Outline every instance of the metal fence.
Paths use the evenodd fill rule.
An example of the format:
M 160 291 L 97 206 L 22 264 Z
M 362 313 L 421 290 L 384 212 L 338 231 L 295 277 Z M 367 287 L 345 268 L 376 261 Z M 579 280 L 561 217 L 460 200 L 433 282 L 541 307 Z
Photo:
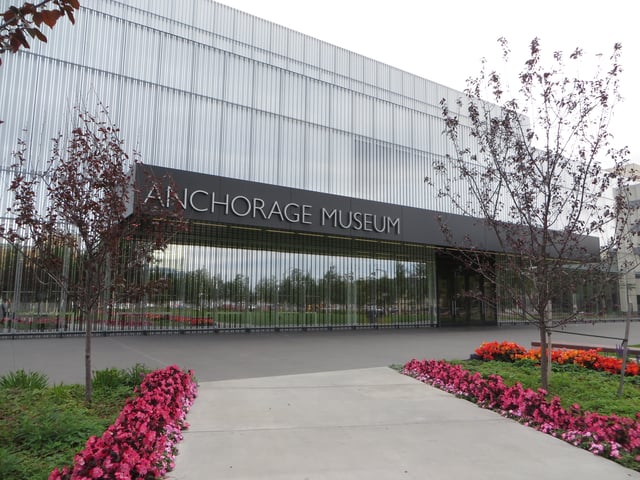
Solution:
M 298 310 L 294 307 L 279 306 L 259 307 L 250 306 L 242 308 L 197 309 L 189 308 L 157 309 L 116 309 L 100 313 L 91 325 L 95 336 L 122 335 L 229 333 L 246 332 L 379 329 L 439 327 L 437 312 L 417 308 L 404 310 L 393 307 L 385 309 L 381 307 L 316 309 L 311 308 Z M 77 313 L 69 312 L 62 314 L 32 311 L 20 313 L 13 313 L 0 324 L 0 339 L 78 336 L 86 334 L 86 319 Z M 570 323 L 596 323 L 625 321 L 626 317 L 619 314 L 603 315 L 584 315 L 576 318 Z M 496 326 L 523 325 L 529 323 L 512 315 L 501 315 L 496 321 L 484 325 Z M 480 324 L 445 325 L 448 326 L 476 326 Z M 633 321 L 640 321 L 640 317 L 634 317 Z
M 99 314 L 92 324 L 94 335 L 105 335 L 177 333 L 184 334 L 212 332 L 216 333 L 264 331 L 358 329 L 437 327 L 436 316 L 431 312 L 418 309 L 409 309 L 405 311 L 395 308 L 328 309 L 302 309 L 283 307 L 250 307 L 242 308 L 196 309 L 165 309 L 113 310 Z M 11 314 L 5 319 L 0 330 L 0 338 L 83 335 L 86 331 L 86 320 L 76 313 L 52 314 L 32 312 Z

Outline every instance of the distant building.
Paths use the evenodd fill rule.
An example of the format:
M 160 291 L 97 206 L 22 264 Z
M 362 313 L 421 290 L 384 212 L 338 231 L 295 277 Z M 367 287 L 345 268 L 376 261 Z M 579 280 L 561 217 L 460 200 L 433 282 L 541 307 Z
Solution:
M 630 215 L 627 223 L 628 227 L 632 234 L 632 240 L 628 243 L 622 245 L 617 253 L 617 264 L 619 276 L 619 289 L 620 307 L 623 312 L 628 312 L 637 314 L 640 303 L 640 185 L 640 165 L 636 164 L 629 164 L 627 167 L 627 174 L 632 183 L 628 185 L 628 200 Z

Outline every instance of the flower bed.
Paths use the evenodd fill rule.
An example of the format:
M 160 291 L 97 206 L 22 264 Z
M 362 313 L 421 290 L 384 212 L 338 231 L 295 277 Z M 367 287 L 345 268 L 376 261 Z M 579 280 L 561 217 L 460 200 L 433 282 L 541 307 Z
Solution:
M 499 343 L 495 341 L 493 342 L 484 342 L 475 351 L 476 355 L 481 359 L 487 361 L 497 360 L 502 361 L 514 361 L 517 355 L 525 354 L 527 349 L 513 342 L 504 341 Z
M 616 374 L 621 373 L 622 359 L 614 357 L 600 355 L 600 349 L 583 350 L 567 349 L 552 349 L 552 362 L 560 364 L 572 364 L 600 371 Z M 515 343 L 503 341 L 504 342 L 485 342 L 474 351 L 477 357 L 486 361 L 497 360 L 502 361 L 531 360 L 539 363 L 541 355 L 541 348 L 536 348 L 529 350 Z M 635 376 L 640 374 L 640 368 L 637 362 L 628 359 L 625 371 L 625 375 Z
M 478 373 L 472 373 L 457 365 L 452 365 L 444 361 L 426 360 L 412 360 L 403 367 L 403 373 L 448 392 L 476 403 L 481 407 L 491 409 L 507 417 L 515 419 L 526 425 L 564 440 L 574 445 L 588 450 L 595 454 L 614 459 L 620 459 L 623 454 L 640 463 L 640 413 L 633 419 L 611 415 L 604 415 L 582 411 L 579 405 L 573 405 L 568 411 L 561 406 L 557 396 L 550 401 L 546 401 L 547 391 L 540 389 L 536 391 L 523 388 L 519 383 L 507 388 L 500 376 L 492 375 L 485 379 Z
M 197 388 L 192 372 L 184 372 L 175 365 L 149 373 L 136 391 L 136 395 L 128 400 L 114 424 L 109 427 L 101 437 L 91 437 L 87 442 L 85 449 L 76 455 L 73 466 L 53 470 L 48 480 L 101 479 L 127 480 L 132 479 L 148 480 L 161 478 L 173 468 L 177 444 L 182 438 L 181 430 L 188 427 L 185 417 L 196 395 Z
M 180 315 L 159 313 L 130 313 L 119 313 L 113 318 L 109 319 L 104 322 L 106 325 L 113 326 L 120 328 L 142 328 L 151 327 L 160 324 L 165 324 L 193 326 L 215 326 L 216 322 L 211 317 L 196 317 Z

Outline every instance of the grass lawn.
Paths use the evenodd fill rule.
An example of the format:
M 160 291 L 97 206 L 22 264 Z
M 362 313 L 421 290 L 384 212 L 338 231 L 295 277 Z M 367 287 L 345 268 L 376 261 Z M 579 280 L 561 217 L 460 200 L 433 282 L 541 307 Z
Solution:
M 553 364 L 549 385 L 549 397 L 558 396 L 563 407 L 567 408 L 576 403 L 584 410 L 608 415 L 613 414 L 635 418 L 636 413 L 640 412 L 640 377 L 625 377 L 622 397 L 617 397 L 620 377 L 609 373 L 591 370 L 575 365 L 561 365 Z M 513 363 L 497 361 L 482 362 L 477 359 L 450 363 L 459 363 L 466 369 L 473 372 L 479 372 L 484 375 L 496 374 L 502 377 L 506 384 L 510 386 L 519 381 L 525 388 L 538 389 L 540 384 L 540 367 L 528 361 L 520 361 Z
M 54 468 L 72 464 L 74 455 L 83 449 L 89 437 L 94 435 L 99 436 L 114 422 L 129 397 L 133 394 L 134 387 L 140 384 L 143 376 L 148 370 L 142 366 L 136 366 L 129 370 L 110 369 L 94 372 L 93 383 L 93 400 L 90 406 L 86 406 L 84 385 L 65 385 L 47 386 L 47 378 L 39 373 L 19 371 L 0 377 L 0 479 L 25 480 L 46 480 Z

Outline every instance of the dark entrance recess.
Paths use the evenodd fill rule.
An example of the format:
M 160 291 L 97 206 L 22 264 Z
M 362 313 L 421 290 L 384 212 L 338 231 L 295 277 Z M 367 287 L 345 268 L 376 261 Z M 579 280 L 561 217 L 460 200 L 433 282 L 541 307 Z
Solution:
M 465 266 L 462 261 L 451 254 L 443 253 L 436 255 L 437 288 L 438 308 L 438 326 L 484 326 L 497 324 L 497 317 L 495 307 L 495 295 L 494 290 L 484 279 L 481 275 Z

